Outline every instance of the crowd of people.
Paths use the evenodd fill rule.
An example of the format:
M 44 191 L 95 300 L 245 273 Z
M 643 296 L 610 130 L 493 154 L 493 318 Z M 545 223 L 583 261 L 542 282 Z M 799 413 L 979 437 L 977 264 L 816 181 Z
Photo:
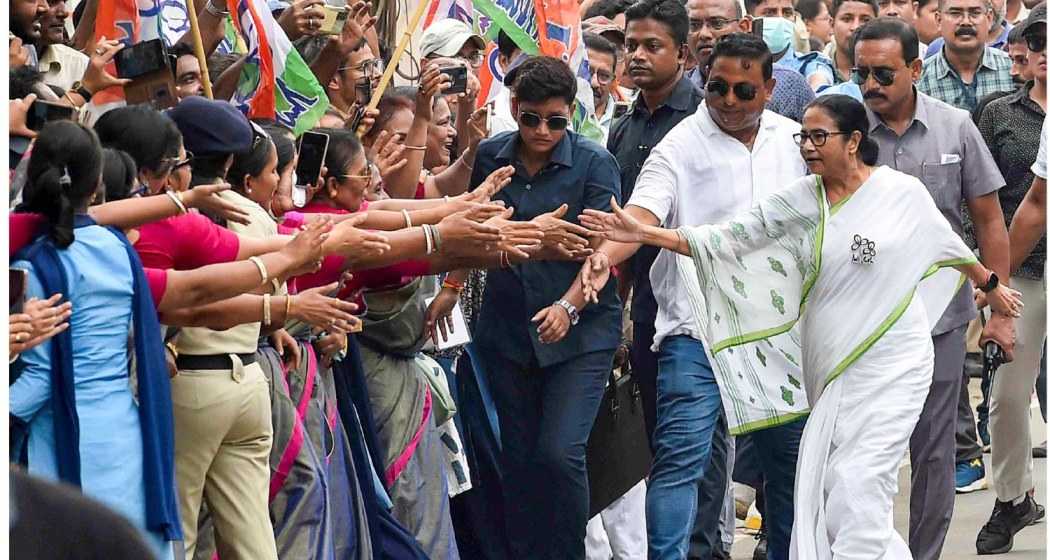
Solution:
M 489 41 L 452 17 L 430 23 L 409 53 L 417 77 L 382 91 L 384 68 L 405 64 L 364 0 L 347 6 L 342 32 L 326 33 L 324 0 L 270 1 L 274 19 L 327 96 L 328 108 L 307 131 L 247 114 L 233 101 L 249 57 L 218 50 L 233 28 L 226 2 L 202 1 L 193 31 L 164 50 L 174 100 L 104 104 L 98 98 L 132 83 L 115 75 L 112 62 L 128 44 L 96 35 L 98 0 L 11 0 L 9 65 L 11 548 L 29 558 L 90 556 L 175 559 L 729 559 L 734 537 L 735 491 L 750 486 L 762 523 L 755 559 L 941 558 L 957 494 L 986 488 L 985 452 L 995 479 L 988 520 L 973 538 L 977 554 L 1009 553 L 1016 533 L 1046 517 L 1034 497 L 1033 462 L 1030 404 L 1035 389 L 1045 422 L 1047 4 L 1018 0 L 584 0 L 578 7 L 589 84 L 561 58 L 533 54 L 504 30 L 493 36 L 502 91 L 486 100 L 481 79 Z M 587 446 L 613 371 L 629 372 L 638 389 L 645 426 L 633 449 L 652 456 L 650 472 L 593 516 Z M 905 455 L 912 466 L 908 533 L 894 530 L 893 504 Z M 986 360 L 976 415 L 969 394 L 971 363 Z M 452 93 L 452 68 L 466 75 L 464 92 Z M 578 111 L 580 94 L 593 99 L 593 113 Z

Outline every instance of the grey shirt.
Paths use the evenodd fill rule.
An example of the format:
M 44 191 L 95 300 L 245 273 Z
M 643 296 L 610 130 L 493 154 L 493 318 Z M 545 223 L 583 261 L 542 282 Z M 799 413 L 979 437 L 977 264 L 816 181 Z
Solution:
M 920 179 L 955 232 L 961 236 L 963 232 L 962 204 L 997 191 L 1006 184 L 990 152 L 969 113 L 917 91 L 915 116 L 901 137 L 868 108 L 870 135 L 879 146 L 878 165 L 886 165 Z M 933 330 L 933 335 L 942 334 L 964 325 L 976 317 L 971 285 L 967 282 L 948 307 Z

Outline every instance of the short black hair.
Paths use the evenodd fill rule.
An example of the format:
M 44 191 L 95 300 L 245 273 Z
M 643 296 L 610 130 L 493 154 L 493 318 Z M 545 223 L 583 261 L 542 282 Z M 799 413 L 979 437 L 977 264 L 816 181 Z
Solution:
M 500 53 L 509 59 L 513 56 L 513 53 L 520 50 L 520 49 L 510 36 L 501 29 L 498 34 L 497 41 L 497 47 Z
M 582 20 L 586 20 L 595 17 L 601 16 L 612 20 L 618 15 L 627 11 L 630 3 L 625 0 L 598 0 L 589 6 L 582 16 Z
M 688 35 L 688 15 L 683 4 L 680 0 L 641 0 L 628 8 L 625 13 L 627 22 L 649 18 L 664 24 L 667 28 L 676 45 L 681 45 L 686 42 Z
M 162 174 L 170 170 L 169 161 L 178 156 L 179 148 L 183 142 L 182 136 L 178 128 L 172 120 L 159 111 L 145 104 L 117 108 L 106 112 L 96 121 L 94 128 L 103 146 L 117 149 L 127 152 L 133 159 L 140 170 L 145 170 L 155 174 Z
M 821 13 L 821 6 L 826 4 L 821 0 L 799 0 L 795 9 L 803 20 L 804 21 L 812 21 Z
M 129 197 L 133 188 L 138 175 L 137 168 L 132 157 L 124 151 L 111 148 L 103 148 L 103 155 L 102 180 L 105 190 L 105 201 L 112 201 L 122 200 Z
M 869 122 L 864 104 L 848 95 L 838 94 L 831 94 L 818 97 L 807 105 L 807 111 L 811 108 L 820 108 L 834 121 L 839 131 L 847 133 L 860 132 L 859 154 L 862 160 L 866 165 L 873 166 L 877 163 L 879 151 L 878 144 L 869 137 Z
M 772 54 L 762 38 L 749 33 L 735 32 L 726 35 L 717 40 L 708 61 L 708 76 L 717 58 L 722 57 L 740 58 L 759 62 L 761 64 L 763 79 L 768 80 L 772 78 L 773 72 L 773 65 Z
M 1007 39 L 1007 45 L 1013 45 L 1021 43 L 1025 43 L 1025 39 L 1023 33 L 1025 26 L 1021 25 L 1017 25 L 1012 27 L 1008 34 Z
M 833 2 L 830 10 L 830 14 L 834 20 L 842 5 L 849 2 L 863 3 L 868 4 L 872 9 L 874 14 L 878 17 L 879 9 L 877 0 L 833 0 Z
M 193 46 L 187 43 L 177 42 L 168 49 L 169 54 L 176 59 L 185 56 L 195 56 L 195 54 Z
M 506 83 L 510 83 L 515 96 L 520 101 L 532 103 L 541 103 L 553 98 L 561 98 L 571 105 L 574 101 L 577 90 L 576 77 L 565 62 L 557 58 L 545 56 L 536 56 L 526 60 L 508 73 Z
M 617 47 L 609 40 L 595 33 L 587 32 L 583 32 L 583 38 L 585 47 L 590 50 L 594 50 L 611 56 L 613 60 L 613 70 L 615 72 L 617 60 L 619 55 Z
M 858 43 L 864 40 L 872 40 L 895 39 L 900 43 L 905 64 L 909 64 L 918 57 L 919 47 L 919 42 L 917 34 L 914 28 L 899 18 L 893 17 L 878 17 L 868 22 L 856 30 L 853 37 L 854 54 Z

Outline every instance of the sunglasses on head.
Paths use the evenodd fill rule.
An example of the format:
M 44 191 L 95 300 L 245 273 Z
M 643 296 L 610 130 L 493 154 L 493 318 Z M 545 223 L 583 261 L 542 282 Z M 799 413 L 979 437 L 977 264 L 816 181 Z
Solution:
M 535 128 L 539 126 L 541 122 L 546 122 L 548 129 L 552 131 L 558 131 L 565 130 L 568 126 L 570 121 L 568 117 L 557 115 L 544 118 L 535 113 L 526 111 L 521 111 L 519 116 L 521 125 L 530 128 Z
M 1035 53 L 1044 52 L 1046 47 L 1046 35 L 1044 31 L 1043 33 L 1033 33 L 1024 35 L 1025 40 L 1029 51 Z
M 751 101 L 757 96 L 758 90 L 753 84 L 741 82 L 733 85 L 732 90 L 735 96 L 742 101 Z M 708 81 L 706 85 L 706 91 L 710 94 L 721 97 L 726 96 L 730 89 L 729 83 L 717 79 Z
M 868 80 L 869 76 L 874 76 L 875 81 L 882 86 L 888 86 L 894 83 L 896 70 L 891 68 L 881 67 L 868 68 L 864 67 L 854 67 L 852 70 L 852 80 L 858 85 L 862 85 Z

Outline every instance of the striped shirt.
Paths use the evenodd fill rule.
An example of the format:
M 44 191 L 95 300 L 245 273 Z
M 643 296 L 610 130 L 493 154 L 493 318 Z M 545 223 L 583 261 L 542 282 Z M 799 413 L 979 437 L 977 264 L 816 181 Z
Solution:
M 971 83 L 965 83 L 946 58 L 943 50 L 925 60 L 922 74 L 916 86 L 919 91 L 944 102 L 972 113 L 980 99 L 992 93 L 1003 91 L 1013 91 L 1016 87 L 1010 76 L 1011 61 L 1008 55 L 1000 50 L 986 47 L 979 67 Z

